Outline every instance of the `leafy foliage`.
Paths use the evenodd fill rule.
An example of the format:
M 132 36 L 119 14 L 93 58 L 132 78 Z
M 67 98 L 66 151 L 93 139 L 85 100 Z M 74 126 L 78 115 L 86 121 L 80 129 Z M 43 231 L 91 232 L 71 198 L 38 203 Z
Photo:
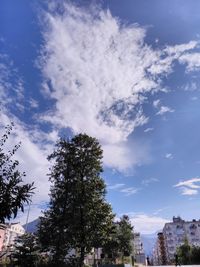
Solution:
M 37 266 L 37 264 L 40 258 L 39 253 L 39 248 L 36 236 L 33 234 L 25 234 L 23 235 L 18 237 L 15 242 L 15 250 L 12 256 L 14 263 L 21 267 L 25 267 L 30 266 L 28 267 L 33 267 Z
M 117 258 L 121 257 L 123 262 L 124 255 L 125 256 L 127 256 L 131 254 L 132 250 L 132 246 L 131 242 L 133 238 L 133 228 L 130 221 L 128 216 L 127 215 L 123 215 L 118 222 L 114 223 L 113 224 L 113 228 L 111 238 L 105 244 L 103 248 L 106 254 L 107 258 L 111 258 L 111 261 L 116 262 Z
M 191 260 L 191 264 L 197 265 L 198 264 L 199 266 L 200 262 L 200 247 L 193 246 L 191 249 L 191 254 L 190 258 Z
M 52 261 L 57 264 L 61 264 L 66 261 L 66 255 L 71 253 L 71 260 L 76 261 L 76 266 L 83 266 L 84 256 L 90 252 L 93 247 L 101 247 L 109 235 L 110 230 L 112 226 L 113 217 L 111 206 L 106 202 L 105 197 L 106 192 L 104 180 L 99 176 L 102 171 L 102 151 L 100 145 L 96 139 L 84 134 L 79 134 L 72 139 L 67 141 L 62 139 L 57 143 L 56 150 L 49 156 L 48 160 L 54 160 L 54 164 L 51 170 L 50 177 L 52 184 L 51 189 L 49 210 L 44 213 L 44 217 L 42 217 L 38 232 L 40 240 L 44 250 L 50 250 L 53 257 Z
M 185 240 L 185 243 L 177 249 L 177 254 L 179 261 L 179 263 L 183 265 L 196 264 L 200 264 L 200 247 L 194 246 L 190 246 L 187 240 Z
M 24 211 L 24 203 L 29 203 L 31 196 L 33 193 L 33 184 L 23 184 L 23 177 L 25 177 L 25 173 L 20 173 L 17 167 L 20 163 L 16 160 L 13 160 L 13 157 L 20 145 L 20 144 L 14 146 L 14 147 L 11 151 L 5 152 L 4 149 L 5 144 L 12 130 L 13 124 L 6 127 L 5 133 L 0 140 L 0 223 L 4 223 L 5 219 L 11 219 L 12 216 L 16 217 L 18 210 Z

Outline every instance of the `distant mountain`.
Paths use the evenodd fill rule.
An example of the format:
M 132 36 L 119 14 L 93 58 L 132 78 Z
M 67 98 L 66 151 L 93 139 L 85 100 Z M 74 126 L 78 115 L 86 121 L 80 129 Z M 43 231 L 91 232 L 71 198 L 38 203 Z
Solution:
M 146 255 L 152 255 L 153 249 L 156 241 L 157 235 L 157 233 L 153 233 L 155 234 L 143 234 L 142 233 L 141 238 L 143 245 L 144 251 Z
M 35 219 L 34 221 L 30 222 L 26 225 L 23 225 L 24 229 L 29 233 L 33 233 L 37 231 L 37 227 L 39 223 L 39 218 Z

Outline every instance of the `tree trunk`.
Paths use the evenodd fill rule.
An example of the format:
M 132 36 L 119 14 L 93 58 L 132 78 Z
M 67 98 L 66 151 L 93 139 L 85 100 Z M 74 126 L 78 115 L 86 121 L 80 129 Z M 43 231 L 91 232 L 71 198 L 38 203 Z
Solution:
M 80 263 L 79 267 L 84 267 L 84 263 L 85 251 L 85 247 L 81 247 L 80 259 Z

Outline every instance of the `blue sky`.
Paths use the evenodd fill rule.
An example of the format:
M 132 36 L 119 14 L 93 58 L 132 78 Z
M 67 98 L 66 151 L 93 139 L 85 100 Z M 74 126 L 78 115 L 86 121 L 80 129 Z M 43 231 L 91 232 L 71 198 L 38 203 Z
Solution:
M 13 120 L 15 124 L 15 130 L 7 145 L 9 147 L 21 140 L 22 145 L 16 156 L 21 162 L 20 168 L 27 173 L 27 181 L 34 180 L 37 188 L 32 204 L 30 219 L 36 218 L 48 200 L 49 185 L 47 176 L 49 164 L 45 158 L 53 149 L 55 143 L 59 136 L 70 136 L 80 132 L 84 132 L 99 139 L 104 151 L 104 176 L 108 190 L 107 197 L 118 217 L 125 213 L 129 215 L 136 229 L 144 233 L 152 233 L 159 229 L 175 215 L 179 215 L 186 219 L 199 219 L 200 200 L 199 196 L 200 180 L 199 172 L 200 164 L 200 147 L 199 143 L 200 129 L 200 90 L 199 86 L 200 56 L 200 17 L 198 13 L 200 6 L 199 0 L 182 1 L 178 0 L 161 1 L 157 0 L 148 1 L 142 0 L 105 0 L 100 2 L 90 1 L 34 1 L 22 0 L 18 2 L 7 0 L 2 0 L 0 11 L 0 87 L 1 109 L 1 128 Z M 26 215 L 19 215 L 23 222 Z

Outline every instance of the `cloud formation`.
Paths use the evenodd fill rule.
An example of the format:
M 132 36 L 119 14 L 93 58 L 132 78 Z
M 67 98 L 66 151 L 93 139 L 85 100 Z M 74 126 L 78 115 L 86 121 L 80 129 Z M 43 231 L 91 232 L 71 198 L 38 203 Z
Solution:
M 180 182 L 173 186 L 176 187 L 180 188 L 182 196 L 183 195 L 194 195 L 198 194 L 200 186 L 200 178 L 191 178 L 191 179 L 183 181 Z
M 144 28 L 134 24 L 130 25 L 124 24 L 116 18 L 112 16 L 109 10 L 103 10 L 97 6 L 93 6 L 92 10 L 81 8 L 66 2 L 59 10 L 54 4 L 44 15 L 45 21 L 43 28 L 44 44 L 39 61 L 44 80 L 45 93 L 56 102 L 54 108 L 44 115 L 42 119 L 60 127 L 70 127 L 74 133 L 85 132 L 99 139 L 104 149 L 104 161 L 107 166 L 122 170 L 138 164 L 148 159 L 148 154 L 144 153 L 142 159 L 137 157 L 137 152 L 131 149 L 126 144 L 129 136 L 134 132 L 135 128 L 145 124 L 148 120 L 142 109 L 144 98 L 149 92 L 162 90 L 162 77 L 166 76 L 173 71 L 173 61 L 197 46 L 197 42 L 192 41 L 187 44 L 168 46 L 161 50 L 155 50 L 144 42 L 146 33 Z M 161 106 L 157 114 L 162 115 L 173 110 L 166 106 Z M 110 157 L 109 150 L 113 152 L 114 157 Z
M 158 109 L 158 113 L 157 111 L 156 115 L 164 115 L 164 114 L 169 112 L 171 113 L 175 111 L 171 108 L 167 106 L 162 105 L 160 100 L 158 99 L 154 101 L 153 100 L 153 104 L 154 108 Z
M 108 185 L 108 190 L 113 190 L 123 193 L 127 196 L 129 196 L 137 193 L 139 189 L 134 187 L 126 187 L 126 185 L 121 183 L 119 184 L 120 183 L 113 185 Z
M 174 158 L 173 154 L 171 153 L 166 153 L 165 156 L 166 159 L 170 159 L 170 160 Z

